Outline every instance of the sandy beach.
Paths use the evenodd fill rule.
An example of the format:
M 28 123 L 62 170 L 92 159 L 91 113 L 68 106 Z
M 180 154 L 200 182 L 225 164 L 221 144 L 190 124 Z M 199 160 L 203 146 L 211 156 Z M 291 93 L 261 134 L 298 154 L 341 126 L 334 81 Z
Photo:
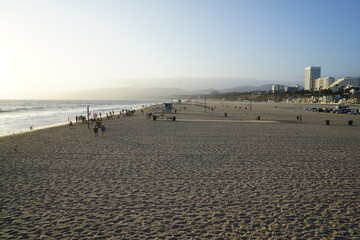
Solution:
M 336 239 L 360 239 L 360 115 L 355 116 L 309 112 L 302 109 L 311 105 L 274 103 L 253 103 L 251 109 L 248 102 L 208 102 L 206 111 L 194 102 L 173 104 L 177 110 L 175 122 L 161 118 L 156 121 L 148 120 L 138 111 L 131 117 L 103 121 L 107 128 L 105 136 L 94 137 L 93 131 L 85 125 L 64 126 L 0 138 L 1 193 L 0 238 L 5 239 Z M 296 122 L 296 115 L 302 115 L 302 122 Z M 348 120 L 353 120 L 353 126 L 348 125 Z M 325 120 L 330 120 L 330 125 L 325 125 Z

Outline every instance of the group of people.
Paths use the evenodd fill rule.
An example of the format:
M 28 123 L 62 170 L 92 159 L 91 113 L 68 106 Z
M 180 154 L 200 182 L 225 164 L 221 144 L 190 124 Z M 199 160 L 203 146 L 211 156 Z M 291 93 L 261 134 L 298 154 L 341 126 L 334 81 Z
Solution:
M 80 116 L 76 116 L 76 123 L 83 123 L 83 124 L 87 123 L 86 117 L 81 115 Z
M 133 116 L 136 111 L 137 110 L 132 109 L 134 110 L 127 110 L 126 108 L 125 112 L 125 116 Z M 124 110 L 123 111 L 124 113 Z
M 102 117 L 102 113 L 99 113 L 99 115 L 95 113 L 94 112 L 93 117 L 91 120 L 96 122 L 93 128 L 94 133 L 95 137 L 98 137 L 99 135 L 99 131 L 101 131 L 101 135 L 102 137 L 105 133 L 106 129 L 105 125 L 102 124 L 103 119 Z M 119 113 L 118 118 L 122 117 L 131 116 L 135 113 L 135 110 L 122 109 Z M 111 119 L 115 116 L 115 112 L 113 111 L 111 111 L 105 114 L 107 119 Z
M 103 119 L 103 115 L 101 112 L 97 113 L 94 112 L 89 114 L 89 121 L 87 117 L 82 115 L 78 116 L 75 117 L 76 123 L 82 123 L 84 124 L 89 122 L 87 121 L 95 122 L 95 124 L 93 127 L 93 129 L 95 137 L 99 137 L 99 133 L 101 130 L 101 135 L 102 137 L 105 133 L 106 129 L 105 125 L 102 124 Z M 132 109 L 123 109 L 119 111 L 119 113 L 118 118 L 123 117 L 130 116 L 134 115 L 134 114 L 136 110 Z M 116 116 L 115 115 L 115 111 L 110 111 L 104 114 L 106 114 L 106 119 L 111 119 Z M 69 126 L 74 126 L 73 122 L 69 121 Z
M 147 112 L 146 114 L 146 118 L 149 120 L 152 118 L 153 114 L 152 112 Z
M 102 137 L 105 133 L 106 129 L 105 125 L 104 125 L 100 122 L 96 122 L 96 123 L 93 128 L 95 137 L 98 137 L 99 135 L 99 130 L 101 130 L 101 135 Z

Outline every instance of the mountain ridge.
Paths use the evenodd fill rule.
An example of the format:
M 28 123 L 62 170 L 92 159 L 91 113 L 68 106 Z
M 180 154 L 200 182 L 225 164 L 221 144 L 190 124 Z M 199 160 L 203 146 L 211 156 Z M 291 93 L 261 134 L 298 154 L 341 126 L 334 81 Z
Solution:
M 50 96 L 51 98 L 60 99 L 75 99 L 73 100 L 82 99 L 107 100 L 120 100 L 151 99 L 166 99 L 172 96 L 191 95 L 205 95 L 209 94 L 214 91 L 217 91 L 218 93 L 235 92 L 263 91 L 270 91 L 273 84 L 268 84 L 260 86 L 254 86 L 248 85 L 229 88 L 223 89 L 214 89 L 214 88 L 195 90 L 186 90 L 174 87 L 161 87 L 141 88 L 129 87 L 109 88 L 89 89 L 67 92 L 55 95 Z

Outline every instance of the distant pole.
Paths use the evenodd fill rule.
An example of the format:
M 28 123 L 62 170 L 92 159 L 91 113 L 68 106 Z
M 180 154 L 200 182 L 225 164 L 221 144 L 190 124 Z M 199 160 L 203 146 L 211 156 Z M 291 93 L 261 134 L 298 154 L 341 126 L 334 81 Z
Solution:
M 206 98 L 205 96 L 204 107 L 204 112 L 206 112 Z
M 252 111 L 252 101 L 250 99 L 250 111 Z
M 87 106 L 87 115 L 88 125 L 88 129 L 90 129 L 90 125 L 89 114 L 90 116 L 89 110 L 89 106 Z

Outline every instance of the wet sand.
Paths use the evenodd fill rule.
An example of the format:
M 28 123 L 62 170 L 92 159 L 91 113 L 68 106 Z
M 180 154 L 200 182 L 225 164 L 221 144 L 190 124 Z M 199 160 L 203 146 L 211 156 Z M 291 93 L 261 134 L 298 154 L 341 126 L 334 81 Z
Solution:
M 213 111 L 197 106 L 193 103 L 173 104 L 177 108 L 176 121 L 161 119 L 157 121 L 148 120 L 138 111 L 134 116 L 103 121 L 108 130 L 103 137 L 94 137 L 92 130 L 88 130 L 86 125 L 64 126 L 8 137 L 0 138 L 1 193 L 0 238 L 7 239 L 190 239 L 360 239 L 360 116 L 353 116 L 310 112 L 301 110 L 309 105 L 293 104 L 253 103 L 251 113 L 249 103 L 221 102 L 208 102 L 207 106 L 216 107 Z M 302 114 L 302 123 L 296 122 L 296 116 Z M 325 120 L 330 120 L 330 126 L 325 126 Z M 349 120 L 355 121 L 353 126 L 348 125 Z

